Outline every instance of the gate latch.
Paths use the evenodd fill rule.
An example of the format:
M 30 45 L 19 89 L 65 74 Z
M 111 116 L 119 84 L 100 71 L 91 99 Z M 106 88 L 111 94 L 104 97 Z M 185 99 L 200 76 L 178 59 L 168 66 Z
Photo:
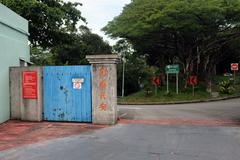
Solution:
M 73 89 L 75 89 L 80 90 L 82 87 L 82 83 L 84 83 L 84 79 L 82 78 L 73 78 L 72 81 L 73 85 Z

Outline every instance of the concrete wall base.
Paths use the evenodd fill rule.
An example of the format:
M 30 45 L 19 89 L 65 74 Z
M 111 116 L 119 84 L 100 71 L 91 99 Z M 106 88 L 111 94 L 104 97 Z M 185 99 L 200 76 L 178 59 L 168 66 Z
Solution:
M 11 119 L 17 119 L 27 121 L 42 121 L 43 104 L 42 89 L 42 68 L 40 67 L 11 67 L 10 70 L 10 99 L 11 115 Z M 36 99 L 24 99 L 22 93 L 22 72 L 24 71 L 36 71 L 37 73 L 37 81 L 38 83 L 37 88 L 37 92 L 38 98 Z

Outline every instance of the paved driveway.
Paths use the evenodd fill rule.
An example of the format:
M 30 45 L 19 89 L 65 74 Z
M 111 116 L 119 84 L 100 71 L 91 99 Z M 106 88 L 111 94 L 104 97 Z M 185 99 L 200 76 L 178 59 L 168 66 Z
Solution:
M 14 121 L 12 120 L 7 122 L 0 125 L 0 151 L 18 147 L 39 142 L 42 142 L 47 140 L 59 138 L 66 137 L 73 135 L 77 135 L 82 133 L 85 132 L 89 132 L 94 130 L 103 128 L 108 126 L 102 125 L 95 125 L 84 123 L 72 123 L 50 122 L 32 122 Z
M 175 105 L 123 105 L 119 106 L 119 111 L 121 118 L 125 119 L 140 120 L 151 120 L 174 119 L 182 119 L 205 120 L 231 120 L 236 122 L 240 122 L 240 99 L 234 99 L 230 100 L 220 101 L 215 102 L 205 103 L 181 104 Z
M 0 152 L 0 159 L 3 160 L 239 160 L 240 154 L 240 129 L 233 127 L 210 127 L 188 126 L 169 126 L 147 125 L 125 125 L 119 124 L 111 128 L 106 128 L 92 133 L 54 140 L 48 141 L 6 151 Z
M 158 106 L 120 106 L 119 109 L 122 116 L 118 125 L 89 132 L 82 133 L 78 135 L 55 139 L 24 146 L 0 152 L 0 160 L 239 160 L 240 154 L 240 125 L 238 124 L 240 115 L 240 98 L 232 100 L 199 104 L 176 105 Z M 226 124 L 224 122 L 233 122 L 232 125 Z M 213 122 L 221 122 L 223 123 L 211 123 Z M 193 123 L 184 123 L 190 121 Z M 174 123 L 166 123 L 168 122 L 176 122 Z M 199 122 L 206 122 L 199 124 Z

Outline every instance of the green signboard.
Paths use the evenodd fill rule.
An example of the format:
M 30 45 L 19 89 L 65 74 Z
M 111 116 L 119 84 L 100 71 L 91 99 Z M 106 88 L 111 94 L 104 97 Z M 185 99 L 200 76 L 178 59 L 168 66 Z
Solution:
M 165 72 L 168 74 L 177 74 L 180 72 L 180 68 L 179 65 L 167 65 L 165 68 Z

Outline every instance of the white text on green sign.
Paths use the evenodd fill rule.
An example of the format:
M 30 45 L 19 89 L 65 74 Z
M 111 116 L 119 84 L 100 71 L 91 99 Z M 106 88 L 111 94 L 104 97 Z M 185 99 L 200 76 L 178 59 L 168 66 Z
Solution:
M 179 65 L 167 65 L 165 68 L 165 72 L 168 74 L 177 74 L 180 72 L 180 68 Z

